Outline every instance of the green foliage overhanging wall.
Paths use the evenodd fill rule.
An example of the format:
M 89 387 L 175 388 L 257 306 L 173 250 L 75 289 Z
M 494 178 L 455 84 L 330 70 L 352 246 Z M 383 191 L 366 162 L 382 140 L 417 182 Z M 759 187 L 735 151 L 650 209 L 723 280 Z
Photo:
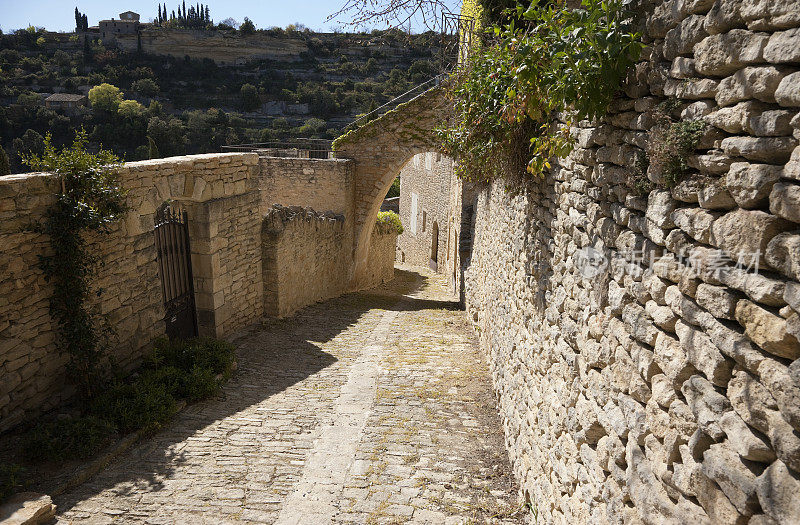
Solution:
M 72 145 L 57 152 L 49 135 L 45 138 L 43 155 L 25 157 L 24 161 L 32 170 L 46 172 L 59 181 L 61 191 L 56 196 L 56 201 L 47 211 L 43 222 L 34 226 L 33 230 L 47 235 L 52 249 L 48 254 L 40 256 L 40 264 L 47 281 L 53 284 L 53 294 L 50 301 L 50 312 L 59 329 L 59 346 L 70 355 L 70 374 L 75 381 L 81 394 L 88 398 L 94 394 L 94 388 L 100 384 L 102 359 L 110 329 L 103 326 L 90 311 L 87 302 L 93 292 L 90 282 L 92 271 L 100 261 L 88 251 L 85 235 L 90 232 L 108 233 L 112 223 L 121 217 L 126 210 L 124 191 L 120 188 L 116 174 L 121 161 L 112 153 L 102 150 L 95 155 L 86 151 L 87 136 L 84 130 L 77 133 Z
M 550 166 L 549 159 L 569 154 L 573 144 L 568 125 L 583 119 L 595 119 L 603 116 L 631 66 L 638 58 L 642 48 L 639 34 L 632 28 L 632 15 L 625 0 L 583 0 L 579 9 L 568 9 L 563 2 L 544 3 L 535 0 L 527 7 L 518 6 L 512 18 L 525 21 L 492 28 L 493 42 L 474 51 L 467 66 L 454 76 L 451 90 L 456 116 L 452 124 L 439 130 L 445 151 L 458 160 L 459 176 L 472 181 L 489 180 L 525 170 L 536 176 Z M 554 118 L 560 112 L 561 124 Z

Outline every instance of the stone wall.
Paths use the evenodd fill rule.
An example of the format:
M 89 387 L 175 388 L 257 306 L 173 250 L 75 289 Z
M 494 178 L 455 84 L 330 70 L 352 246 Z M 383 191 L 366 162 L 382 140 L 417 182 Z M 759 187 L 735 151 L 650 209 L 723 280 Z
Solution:
M 376 224 L 372 235 L 370 239 L 369 257 L 364 279 L 361 283 L 361 289 L 371 288 L 390 281 L 394 278 L 394 267 L 397 239 L 398 236 L 396 230 L 392 227 Z
M 153 234 L 155 209 L 166 200 L 174 200 L 188 210 L 194 277 L 201 333 L 222 336 L 242 327 L 260 315 L 261 293 L 261 269 L 256 258 L 260 222 L 255 212 L 260 198 L 257 189 L 257 156 L 252 154 L 203 155 L 130 163 L 120 170 L 120 181 L 128 192 L 129 214 L 113 226 L 110 235 L 90 237 L 91 250 L 102 261 L 92 285 L 103 292 L 93 306 L 107 317 L 116 331 L 112 357 L 124 368 L 132 368 L 149 348 L 154 338 L 164 336 L 164 309 Z M 41 219 L 57 188 L 43 173 L 0 177 L 0 319 L 0 432 L 22 422 L 26 413 L 55 407 L 72 393 L 64 387 L 67 356 L 58 354 L 48 306 L 51 290 L 38 268 L 38 256 L 50 246 L 44 236 L 24 231 L 26 225 Z
M 353 198 L 354 170 L 353 161 L 345 159 L 314 159 L 269 157 L 261 156 L 259 160 L 260 169 L 259 186 L 262 196 L 262 215 L 268 213 L 272 205 L 276 203 L 285 206 L 298 206 L 309 207 L 319 211 L 332 211 L 345 216 L 346 220 L 351 220 L 353 213 Z
M 430 266 L 443 272 L 446 267 L 448 226 L 451 180 L 453 176 L 453 164 L 451 159 L 437 152 L 428 152 L 415 155 L 400 171 L 400 218 L 405 230 L 398 236 L 398 261 L 419 266 Z M 412 220 L 412 194 L 416 194 L 416 220 Z M 437 231 L 436 258 L 432 257 L 434 251 L 433 242 L 434 229 Z M 412 228 L 415 223 L 416 229 Z
M 269 316 L 285 317 L 310 304 L 342 294 L 347 290 L 347 280 L 342 278 L 343 272 L 347 272 L 351 259 L 351 245 L 347 241 L 344 216 L 331 212 L 320 214 L 309 208 L 295 206 L 285 207 L 275 204 L 266 215 L 263 222 L 262 240 L 264 291 L 264 313 Z
M 573 130 L 579 146 L 540 182 L 527 182 L 519 193 L 507 193 L 501 181 L 481 190 L 475 202 L 475 239 L 466 276 L 467 304 L 490 358 L 512 460 L 523 490 L 544 523 L 797 523 L 800 519 L 800 304 L 800 130 L 800 29 L 800 6 L 794 1 L 761 2 L 674 0 L 651 7 L 645 29 L 649 46 L 607 119 L 594 125 L 585 122 Z M 652 109 L 670 96 L 680 100 L 675 115 L 684 120 L 704 117 L 711 127 L 690 159 L 689 177 L 671 188 L 640 192 L 645 182 L 635 162 L 655 139 Z M 758 269 L 735 263 L 751 252 L 759 252 Z M 649 178 L 661 182 L 651 165 Z

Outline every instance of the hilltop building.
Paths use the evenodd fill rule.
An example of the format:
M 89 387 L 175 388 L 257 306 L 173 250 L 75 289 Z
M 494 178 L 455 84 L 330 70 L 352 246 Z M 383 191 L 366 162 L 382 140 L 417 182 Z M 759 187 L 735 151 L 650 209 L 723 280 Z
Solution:
M 140 14 L 131 11 L 127 11 L 119 14 L 120 19 L 103 20 L 99 22 L 99 28 L 100 36 L 104 43 L 114 42 L 118 35 L 138 34 L 140 26 Z

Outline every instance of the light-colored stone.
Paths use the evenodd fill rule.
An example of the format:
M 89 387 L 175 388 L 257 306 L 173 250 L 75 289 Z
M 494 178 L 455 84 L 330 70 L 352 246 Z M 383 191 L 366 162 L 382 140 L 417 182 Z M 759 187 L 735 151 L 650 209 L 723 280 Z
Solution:
M 800 514 L 800 499 L 798 495 L 800 491 L 800 480 L 797 473 L 790 471 L 782 461 L 776 461 L 765 470 L 757 480 L 757 493 L 759 502 L 765 513 L 781 525 L 789 525 L 797 522 L 797 518 Z
M 797 146 L 797 140 L 790 137 L 729 137 L 722 140 L 721 145 L 722 150 L 728 155 L 744 157 L 749 160 L 771 164 L 782 164 L 788 161 L 794 148 Z
M 698 286 L 695 298 L 698 304 L 716 317 L 724 319 L 733 320 L 736 306 L 738 299 L 736 295 L 723 286 L 716 286 L 703 283 Z
M 729 210 L 736 207 L 736 203 L 726 186 L 724 178 L 718 178 L 710 181 L 701 188 L 698 192 L 698 204 L 703 208 L 717 210 Z
M 788 228 L 791 223 L 762 211 L 738 209 L 730 212 L 715 221 L 712 228 L 715 245 L 724 250 L 732 260 L 758 260 L 760 265 L 766 264 L 768 260 L 766 256 L 768 243 L 777 235 Z
M 735 313 L 736 319 L 745 329 L 745 333 L 753 342 L 766 351 L 778 356 L 793 359 L 800 357 L 800 343 L 786 332 L 786 320 L 775 315 L 748 300 L 740 300 L 737 304 Z
M 703 473 L 716 482 L 731 502 L 741 514 L 750 515 L 758 508 L 758 499 L 756 493 L 756 476 L 749 467 L 743 464 L 738 454 L 725 443 L 713 444 L 705 453 L 702 468 Z
M 703 373 L 711 383 L 722 387 L 726 386 L 731 376 L 733 366 L 733 362 L 725 358 L 707 335 L 681 320 L 678 320 L 675 326 L 675 330 L 682 345 L 685 349 L 690 363 L 698 370 Z
M 796 280 L 800 280 L 800 235 L 792 233 L 781 233 L 773 238 L 769 243 L 766 249 L 766 255 L 765 259 L 768 264 L 774 268 L 781 271 L 785 275 Z
M 800 184 L 796 184 L 787 182 L 781 182 L 773 186 L 769 199 L 770 206 L 769 207 L 771 212 L 776 215 L 800 224 Z
M 772 63 L 800 63 L 800 28 L 794 28 L 784 31 L 776 32 L 771 35 L 768 42 L 763 51 L 763 56 L 766 61 Z
M 774 184 L 781 178 L 782 166 L 763 164 L 752 164 L 744 162 L 738 162 L 732 164 L 725 180 L 726 187 L 737 204 L 743 208 L 751 209 L 760 207 L 765 204 Z
M 744 459 L 766 463 L 774 461 L 776 457 L 774 452 L 767 442 L 750 428 L 735 411 L 727 411 L 719 418 L 719 425 L 728 438 L 726 443 Z
M 776 102 L 780 105 L 786 107 L 800 107 L 800 72 L 796 72 L 788 75 L 781 80 L 776 89 L 774 94 Z
M 773 66 L 759 66 L 757 67 L 746 67 L 720 81 L 716 96 L 717 103 L 721 106 L 729 106 L 738 102 L 754 98 L 760 101 L 775 103 L 775 93 L 782 80 L 788 73 L 786 69 Z
M 52 502 L 50 496 L 31 492 L 23 492 L 12 496 L 0 505 L 0 516 L 4 525 L 43 525 L 52 521 L 55 516 L 56 507 Z
M 761 62 L 763 58 L 763 52 L 769 38 L 766 34 L 756 33 L 741 29 L 734 29 L 723 34 L 714 34 L 704 39 L 694 47 L 695 59 L 695 68 L 699 74 L 714 76 L 725 76 L 733 73 L 744 66 Z

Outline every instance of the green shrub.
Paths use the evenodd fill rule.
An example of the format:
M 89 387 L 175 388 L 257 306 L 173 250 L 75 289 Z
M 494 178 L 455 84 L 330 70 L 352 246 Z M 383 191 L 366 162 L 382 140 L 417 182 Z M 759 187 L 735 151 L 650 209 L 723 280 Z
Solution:
M 708 125 L 703 119 L 674 122 L 653 131 L 650 141 L 650 164 L 658 174 L 666 187 L 672 187 L 686 175 L 689 169 L 688 159 L 692 154 L 706 131 Z
M 397 213 L 390 211 L 384 212 L 379 212 L 377 218 L 376 225 L 380 228 L 392 228 L 396 231 L 398 235 L 403 233 L 404 229 L 401 222 L 399 215 Z
M 0 504 L 12 495 L 25 489 L 27 484 L 24 479 L 25 469 L 21 466 L 17 464 L 0 464 Z
M 36 462 L 47 461 L 60 461 L 72 459 L 82 459 L 92 456 L 105 444 L 114 432 L 114 426 L 110 422 L 95 416 L 81 416 L 77 417 L 43 422 L 36 425 L 26 436 L 23 454 L 27 460 Z
M 165 377 L 154 377 L 150 374 L 144 373 L 131 383 L 115 382 L 93 401 L 91 411 L 98 416 L 105 418 L 112 423 L 121 433 L 126 433 L 141 429 L 149 432 L 157 429 L 177 412 L 177 402 L 171 391 L 171 381 L 177 381 L 176 377 L 167 376 L 170 381 L 164 381 Z

